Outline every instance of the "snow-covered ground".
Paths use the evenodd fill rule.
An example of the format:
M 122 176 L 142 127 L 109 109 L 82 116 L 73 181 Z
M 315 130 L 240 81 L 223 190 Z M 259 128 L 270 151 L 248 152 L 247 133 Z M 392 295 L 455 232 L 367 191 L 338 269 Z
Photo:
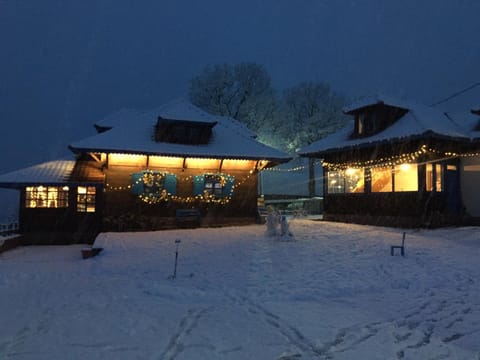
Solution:
M 240 227 L 166 231 L 145 233 L 104 233 L 95 241 L 105 249 L 98 257 L 82 260 L 80 252 L 82 245 L 62 246 L 22 247 L 0 255 L 0 359 L 313 359 L 480 359 L 480 227 L 408 231 L 406 257 L 390 256 L 390 246 L 400 244 L 403 230 L 297 219 L 289 223 L 296 241 L 282 241 L 264 236 L 265 226 L 259 225 Z M 177 278 L 172 280 L 176 239 L 180 239 Z

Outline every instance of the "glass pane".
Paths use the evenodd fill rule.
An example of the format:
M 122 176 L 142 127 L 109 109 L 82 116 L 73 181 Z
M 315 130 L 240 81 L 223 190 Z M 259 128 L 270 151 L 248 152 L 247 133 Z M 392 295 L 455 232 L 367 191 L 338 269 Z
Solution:
M 418 191 L 418 179 L 417 164 L 403 164 L 395 166 L 395 192 L 412 191 Z
M 329 171 L 328 174 L 328 181 L 327 192 L 330 194 L 340 193 L 344 193 L 345 191 L 344 175 L 344 171 L 342 170 L 338 170 L 334 171 Z
M 360 193 L 364 191 L 364 170 L 361 168 L 348 168 L 345 172 L 345 193 Z
M 435 169 L 436 169 L 435 188 L 437 192 L 441 192 L 443 189 L 443 168 L 441 164 L 436 164 Z
M 392 192 L 393 187 L 392 176 L 392 169 L 389 167 L 381 167 L 377 168 L 371 168 L 371 192 Z
M 83 187 L 85 186 L 79 186 L 77 189 L 77 212 L 95 212 L 95 198 L 96 188 L 93 186 Z
M 429 191 L 433 191 L 433 165 L 431 164 L 427 164 L 426 167 L 426 190 Z

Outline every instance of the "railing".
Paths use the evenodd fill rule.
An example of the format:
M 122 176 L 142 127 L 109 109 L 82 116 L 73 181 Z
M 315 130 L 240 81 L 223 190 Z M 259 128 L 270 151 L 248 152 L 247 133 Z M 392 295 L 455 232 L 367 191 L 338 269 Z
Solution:
M 15 233 L 17 233 L 19 229 L 19 225 L 18 222 L 12 222 L 14 223 L 4 224 L 0 224 L 0 236 L 4 236 L 9 235 Z

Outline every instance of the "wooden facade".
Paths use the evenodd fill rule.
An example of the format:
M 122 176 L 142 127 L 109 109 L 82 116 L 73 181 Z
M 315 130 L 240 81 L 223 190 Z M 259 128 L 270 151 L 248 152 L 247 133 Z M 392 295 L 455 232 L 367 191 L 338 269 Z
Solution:
M 256 207 L 257 197 L 257 161 L 247 160 L 197 159 L 189 158 L 185 159 L 179 158 L 165 159 L 168 164 L 156 163 L 150 163 L 147 167 L 147 156 L 142 157 L 132 157 L 130 161 L 116 162 L 109 161 L 108 167 L 104 167 L 105 181 L 103 229 L 107 231 L 150 230 L 176 227 L 176 211 L 180 209 L 198 209 L 201 214 L 201 226 L 214 226 L 252 223 L 256 221 L 257 211 Z M 152 201 L 142 198 L 142 194 L 135 194 L 132 190 L 133 183 L 132 174 L 138 174 L 147 171 L 163 174 L 172 174 L 176 179 L 174 194 L 169 194 L 163 199 Z M 205 174 L 209 175 L 224 174 L 233 177 L 234 191 L 228 198 L 206 198 L 194 193 L 194 178 Z
M 87 186 L 96 188 L 96 198 L 95 211 L 90 212 L 78 211 L 78 184 L 70 183 L 68 193 L 68 206 L 55 208 L 51 207 L 33 208 L 25 206 L 26 202 L 27 187 L 22 188 L 20 192 L 20 206 L 19 210 L 20 232 L 23 236 L 23 244 L 54 244 L 77 243 L 88 243 L 92 242 L 102 227 L 103 197 L 103 184 L 93 183 L 91 184 L 83 183 L 79 186 L 83 187 Z
M 0 176 L 0 186 L 20 189 L 20 229 L 25 244 L 91 243 L 99 231 L 143 231 L 173 228 L 179 226 L 216 226 L 250 224 L 257 221 L 258 174 L 263 168 L 291 160 L 291 156 L 257 142 L 253 134 L 233 119 L 212 116 L 187 103 L 175 102 L 165 107 L 159 115 L 156 110 L 149 113 L 129 111 L 128 118 L 118 123 L 96 124 L 97 134 L 69 147 L 76 156 L 76 161 L 55 161 Z M 186 221 L 185 213 L 196 221 Z

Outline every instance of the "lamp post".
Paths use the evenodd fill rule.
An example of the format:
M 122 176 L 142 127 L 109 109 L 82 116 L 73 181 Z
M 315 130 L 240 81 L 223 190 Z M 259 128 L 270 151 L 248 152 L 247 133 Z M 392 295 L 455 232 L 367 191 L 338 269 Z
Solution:
M 174 270 L 172 278 L 175 279 L 176 277 L 177 264 L 178 258 L 178 251 L 179 245 L 181 241 L 180 239 L 176 239 L 175 241 L 176 247 L 175 255 Z

